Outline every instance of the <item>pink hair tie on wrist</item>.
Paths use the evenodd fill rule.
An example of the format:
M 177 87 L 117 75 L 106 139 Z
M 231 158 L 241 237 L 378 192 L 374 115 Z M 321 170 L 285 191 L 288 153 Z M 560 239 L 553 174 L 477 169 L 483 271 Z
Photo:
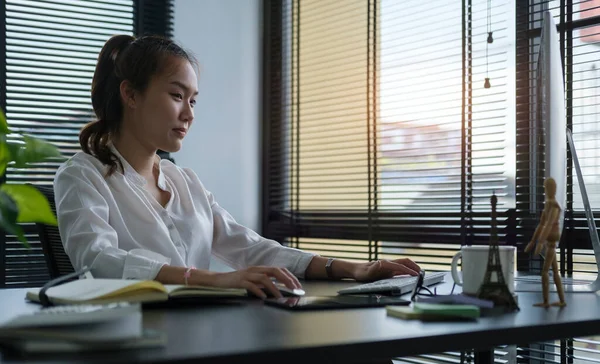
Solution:
M 188 278 L 192 277 L 191 276 L 191 271 L 196 268 L 192 266 L 188 268 L 187 268 L 184 274 L 184 280 L 186 287 L 188 284 Z

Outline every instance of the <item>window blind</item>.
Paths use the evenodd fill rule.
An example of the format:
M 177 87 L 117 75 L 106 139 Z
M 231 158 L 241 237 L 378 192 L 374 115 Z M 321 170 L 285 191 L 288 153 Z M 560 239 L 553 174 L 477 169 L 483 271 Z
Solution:
M 0 53 L 0 105 L 5 111 L 9 125 L 12 130 L 48 140 L 56 145 L 66 158 L 79 151 L 78 135 L 82 126 L 94 118 L 90 97 L 91 83 L 98 54 L 106 40 L 116 34 L 142 34 L 152 33 L 170 36 L 172 29 L 172 3 L 168 1 L 155 1 L 131 0 L 115 1 L 107 0 L 71 2 L 58 1 L 6 0 L 0 7 L 0 24 L 4 25 L 0 36 L 2 49 Z M 0 287 L 39 286 L 48 280 L 48 274 L 35 226 L 31 224 L 24 226 L 31 248 L 27 249 L 13 236 L 2 234 L 4 241 L 0 243 Z M 10 183 L 28 183 L 51 185 L 59 163 L 40 163 L 30 168 L 24 169 L 8 168 L 4 179 Z
M 518 241 L 526 243 L 533 232 L 541 206 L 531 206 L 529 197 L 534 195 L 536 200 L 543 201 L 543 180 L 529 181 L 529 170 L 533 168 L 531 154 L 534 149 L 529 140 L 530 131 L 535 121 L 535 68 L 539 48 L 542 13 L 549 10 L 554 17 L 559 35 L 562 53 L 565 84 L 565 111 L 568 127 L 572 130 L 590 202 L 597 222 L 600 203 L 598 172 L 600 165 L 600 125 L 597 112 L 599 91 L 598 86 L 599 76 L 596 70 L 600 65 L 598 58 L 600 47 L 600 1 L 531 0 L 516 3 L 516 57 L 517 61 L 516 74 L 517 125 L 516 174 L 518 228 L 516 232 Z M 568 156 L 567 205 L 565 209 L 565 222 L 558 253 L 562 274 L 594 280 L 598 272 L 589 237 L 589 232 L 585 218 L 579 185 L 569 152 Z M 597 337 L 581 339 L 568 339 L 547 343 L 532 344 L 527 348 L 521 348 L 518 355 L 520 361 L 543 360 L 549 362 L 597 362 L 600 357 Z M 539 270 L 541 262 L 528 261 L 526 269 Z
M 495 41 L 486 48 L 488 10 L 486 1 L 441 1 L 433 5 L 419 1 L 356 0 L 340 2 L 306 1 L 268 2 L 265 84 L 265 111 L 264 206 L 263 233 L 286 244 L 326 255 L 358 260 L 409 256 L 428 270 L 446 269 L 452 256 L 462 244 L 488 243 L 490 198 L 494 192 L 499 198 L 499 228 L 501 241 L 514 244 L 513 238 L 507 231 L 515 207 L 514 104 L 505 101 L 514 96 L 514 78 L 507 77 L 507 69 L 514 66 L 514 8 L 509 1 L 493 1 L 491 20 Z M 492 89 L 483 88 L 485 77 L 491 77 Z

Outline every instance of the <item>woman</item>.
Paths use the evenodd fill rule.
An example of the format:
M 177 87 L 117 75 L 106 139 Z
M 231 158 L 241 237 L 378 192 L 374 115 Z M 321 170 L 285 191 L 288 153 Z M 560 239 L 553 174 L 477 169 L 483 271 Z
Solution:
M 251 230 L 236 223 L 232 217 L 216 203 L 211 193 L 206 191 L 195 173 L 158 157 L 157 149 L 176 153 L 182 146 L 182 142 L 193 121 L 197 90 L 196 61 L 173 41 L 149 35 L 137 39 L 121 34 L 108 40 L 101 51 L 93 78 L 91 97 L 97 120 L 85 126 L 80 135 L 81 152 L 77 153 L 57 171 L 54 187 L 59 227 L 65 250 L 76 270 L 89 265 L 94 276 L 127 279 L 154 279 L 167 284 L 187 284 L 243 288 L 260 297 L 266 297 L 263 287 L 276 297 L 280 297 L 272 278 L 291 288 L 301 288 L 297 277 L 338 279 L 345 278 L 368 281 L 400 274 L 416 274 L 420 267 L 408 259 L 362 263 L 328 259 L 295 249 L 284 247 L 274 241 L 263 238 Z M 211 254 L 239 270 L 221 273 L 207 271 Z

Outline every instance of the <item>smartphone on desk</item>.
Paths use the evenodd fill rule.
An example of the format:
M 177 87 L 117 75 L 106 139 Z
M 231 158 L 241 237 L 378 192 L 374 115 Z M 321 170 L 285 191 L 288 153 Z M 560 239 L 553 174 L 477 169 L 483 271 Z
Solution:
M 409 305 L 410 301 L 399 297 L 375 295 L 344 295 L 342 296 L 312 296 L 294 297 L 268 298 L 264 300 L 265 304 L 291 310 L 313 310 L 336 309 L 363 308 L 376 307 L 381 307 L 389 305 Z

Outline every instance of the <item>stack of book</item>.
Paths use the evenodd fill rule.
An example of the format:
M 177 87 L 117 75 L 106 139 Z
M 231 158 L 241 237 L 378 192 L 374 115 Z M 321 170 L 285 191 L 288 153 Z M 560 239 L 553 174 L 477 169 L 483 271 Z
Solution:
M 31 312 L 14 316 L 4 322 L 0 323 L 0 345 L 29 353 L 42 352 L 54 352 L 121 349 L 164 345 L 166 337 L 160 332 L 143 329 L 142 318 L 142 312 L 139 304 L 119 303 L 101 305 L 75 305 L 55 306 L 47 308 L 40 308 Z
M 491 301 L 477 298 L 462 294 L 453 294 L 449 295 L 439 295 L 420 297 L 413 303 L 409 306 L 403 307 L 387 306 L 386 311 L 389 316 L 406 319 L 416 319 L 424 321 L 470 320 L 474 320 L 480 317 L 482 310 L 488 310 L 494 308 L 494 303 Z

